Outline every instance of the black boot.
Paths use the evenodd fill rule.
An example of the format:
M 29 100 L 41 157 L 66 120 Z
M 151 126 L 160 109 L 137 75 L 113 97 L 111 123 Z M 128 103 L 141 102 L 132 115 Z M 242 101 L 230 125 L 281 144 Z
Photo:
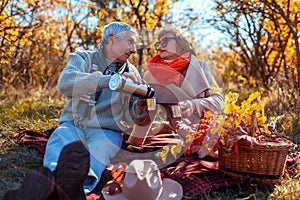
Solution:
M 85 179 L 86 179 L 88 174 L 90 163 L 90 155 L 88 151 L 81 141 L 78 141 L 70 143 L 63 148 L 59 158 L 58 164 L 55 172 L 56 190 L 58 197 L 57 199 L 66 200 L 68 199 L 73 200 L 85 200 L 86 198 L 83 187 Z

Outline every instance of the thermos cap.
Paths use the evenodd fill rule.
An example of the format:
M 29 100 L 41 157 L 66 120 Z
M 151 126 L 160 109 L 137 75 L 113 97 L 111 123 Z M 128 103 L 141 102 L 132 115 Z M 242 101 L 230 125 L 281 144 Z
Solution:
M 115 90 L 121 89 L 122 84 L 122 80 L 123 80 L 121 76 L 122 75 L 116 74 L 115 74 L 111 76 L 109 83 L 109 89 L 114 91 Z

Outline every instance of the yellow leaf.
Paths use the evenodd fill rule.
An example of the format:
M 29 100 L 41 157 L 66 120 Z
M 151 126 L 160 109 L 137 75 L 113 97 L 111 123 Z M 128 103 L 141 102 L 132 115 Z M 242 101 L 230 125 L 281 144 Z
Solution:
M 223 91 L 222 88 L 221 88 L 216 85 L 212 85 L 211 88 L 214 92 L 219 93 L 221 93 Z
M 166 163 L 168 152 L 169 154 L 169 147 L 167 146 L 163 146 L 163 147 L 162 151 L 156 153 L 156 156 L 160 157 L 164 163 Z
M 175 144 L 177 145 L 172 145 L 171 148 L 171 153 L 174 157 L 175 159 L 177 157 L 177 153 L 178 155 L 181 151 L 183 146 L 183 143 L 181 142 L 179 143 Z

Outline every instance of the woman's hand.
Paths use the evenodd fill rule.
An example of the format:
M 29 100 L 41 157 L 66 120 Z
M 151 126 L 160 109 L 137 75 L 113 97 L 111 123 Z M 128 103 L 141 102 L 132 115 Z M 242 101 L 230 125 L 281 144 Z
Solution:
M 188 118 L 191 117 L 194 112 L 195 112 L 196 108 L 196 107 L 193 101 L 191 100 L 184 100 L 186 101 L 182 101 L 178 103 L 181 108 L 182 113 L 182 117 L 184 118 Z

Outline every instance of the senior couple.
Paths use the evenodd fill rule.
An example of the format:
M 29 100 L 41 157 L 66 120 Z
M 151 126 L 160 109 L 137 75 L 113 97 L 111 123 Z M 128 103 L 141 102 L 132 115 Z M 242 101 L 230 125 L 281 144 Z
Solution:
M 108 88 L 111 75 L 118 73 L 138 84 L 148 84 L 155 86 L 163 86 L 173 93 L 173 96 L 180 106 L 182 111 L 182 117 L 193 120 L 201 115 L 205 111 L 222 111 L 224 100 L 222 94 L 212 90 L 213 85 L 217 85 L 209 66 L 203 61 L 197 59 L 192 42 L 189 35 L 178 28 L 164 28 L 159 32 L 155 46 L 157 54 L 148 61 L 148 69 L 142 78 L 135 66 L 131 64 L 128 60 L 132 54 L 136 53 L 136 42 L 137 32 L 130 26 L 121 22 L 113 22 L 104 27 L 100 47 L 94 51 L 87 51 L 83 50 L 70 53 L 68 63 L 59 76 L 58 85 L 58 91 L 70 99 L 59 118 L 59 126 L 51 135 L 47 144 L 42 167 L 27 174 L 21 187 L 16 190 L 10 190 L 6 194 L 4 199 L 85 199 L 87 194 L 95 188 L 99 182 L 102 174 L 106 167 L 121 148 L 124 134 L 130 134 L 134 126 L 151 126 L 153 119 L 149 114 L 145 99 L 120 91 L 113 91 Z M 165 92 L 158 92 L 157 99 L 166 99 Z M 174 128 L 173 120 L 170 120 L 170 126 Z

